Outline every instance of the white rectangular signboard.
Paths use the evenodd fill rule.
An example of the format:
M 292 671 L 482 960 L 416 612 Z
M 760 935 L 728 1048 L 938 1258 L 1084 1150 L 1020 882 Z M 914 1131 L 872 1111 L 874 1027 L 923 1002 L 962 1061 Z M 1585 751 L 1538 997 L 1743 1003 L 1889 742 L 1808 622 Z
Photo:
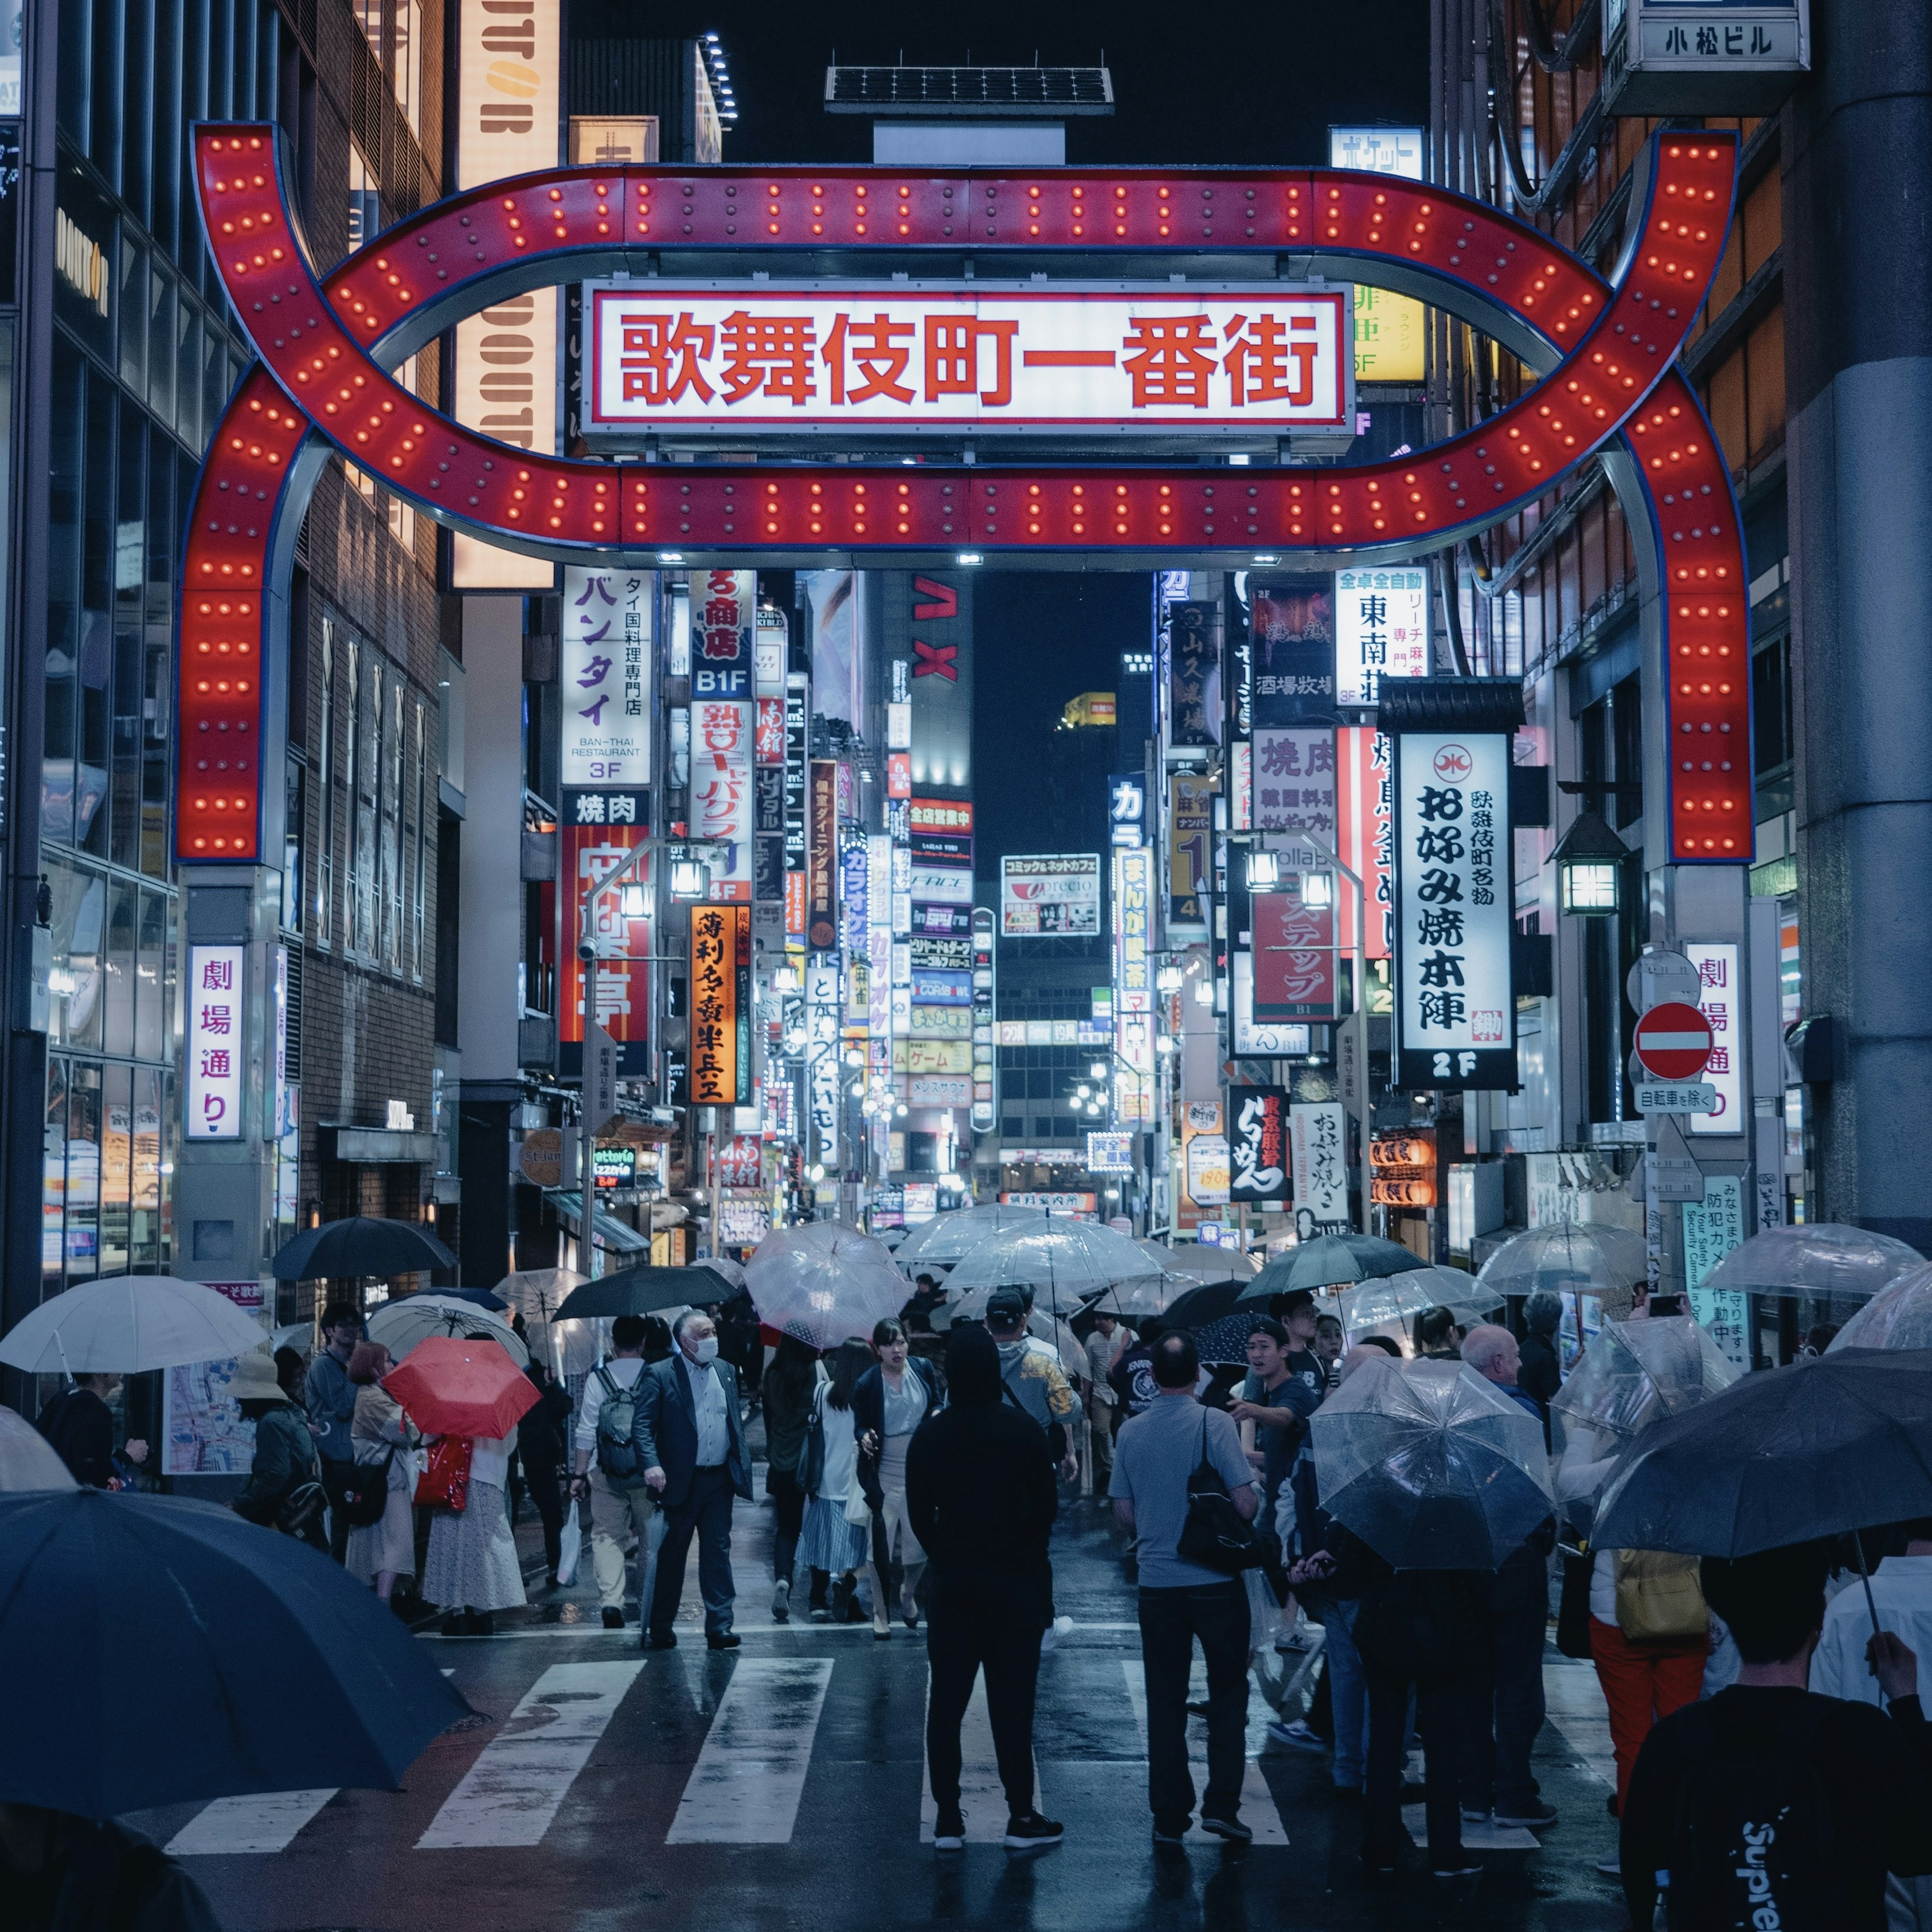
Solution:
M 1142 430 L 1352 429 L 1352 292 L 1346 287 L 1209 286 L 1129 294 L 1116 286 L 994 291 L 968 284 L 764 284 L 749 288 L 658 280 L 587 286 L 592 343 L 584 425 L 592 434 L 658 427 L 819 430 L 845 422 L 886 430 L 946 428 Z
M 1001 860 L 1001 928 L 1004 937 L 1059 936 L 1097 934 L 1100 930 L 1100 862 L 1098 854 L 1009 855 Z

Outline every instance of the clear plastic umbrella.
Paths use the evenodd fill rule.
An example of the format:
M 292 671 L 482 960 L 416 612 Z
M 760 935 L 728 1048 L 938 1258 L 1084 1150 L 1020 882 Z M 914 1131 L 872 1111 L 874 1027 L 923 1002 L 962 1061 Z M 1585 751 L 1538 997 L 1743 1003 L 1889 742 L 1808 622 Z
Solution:
M 56 1452 L 33 1425 L 10 1408 L 0 1406 L 0 1491 L 58 1490 L 76 1488 L 76 1480 Z
M 1084 1352 L 1064 1319 L 1057 1320 L 1048 1310 L 1036 1306 L 1029 1314 L 1027 1328 L 1033 1336 L 1057 1349 L 1069 1374 L 1087 1374 Z M 946 1333 L 956 1321 L 984 1321 L 987 1302 L 994 1290 L 990 1287 L 971 1290 L 956 1301 L 934 1310 L 931 1324 L 937 1333 Z
M 1030 1286 L 1040 1304 L 1061 1314 L 1071 1313 L 1106 1287 L 1155 1276 L 1155 1265 L 1130 1238 L 1096 1223 L 1060 1217 L 1049 1221 L 1038 1217 L 1025 1226 L 1006 1228 L 987 1235 L 970 1250 L 948 1277 L 947 1287 L 955 1295 L 980 1286 Z
M 1168 1274 L 1190 1277 L 1187 1286 L 1234 1280 L 1244 1282 L 1254 1279 L 1260 1267 L 1250 1256 L 1236 1250 L 1191 1244 L 1172 1247 L 1144 1238 L 1134 1244 L 1160 1270 Z
M 1932 1263 L 1910 1270 L 1891 1282 L 1852 1316 L 1826 1348 L 1827 1354 L 1849 1348 L 1897 1351 L 1932 1348 Z
M 90 1281 L 50 1298 L 21 1319 L 0 1341 L 0 1361 L 30 1373 L 127 1373 L 231 1358 L 261 1346 L 264 1333 L 258 1322 L 212 1288 L 163 1275 L 122 1275 Z
M 564 1376 L 587 1374 L 597 1363 L 600 1338 L 596 1324 L 573 1321 L 556 1324 L 557 1313 L 566 1298 L 586 1278 L 569 1269 L 552 1268 L 512 1272 L 496 1284 L 495 1292 L 526 1321 L 525 1336 L 532 1355 L 548 1363 L 554 1372 Z
M 1408 1321 L 1437 1306 L 1448 1306 L 1461 1326 L 1486 1319 L 1501 1303 L 1500 1295 L 1492 1298 L 1478 1288 L 1474 1278 L 1459 1270 L 1433 1265 L 1370 1281 L 1342 1292 L 1334 1307 L 1346 1330 L 1352 1333 L 1377 1327 L 1394 1321 Z
M 1612 1295 L 1633 1288 L 1647 1279 L 1647 1258 L 1643 1238 L 1631 1231 L 1607 1223 L 1561 1222 L 1533 1228 L 1505 1242 L 1484 1262 L 1477 1276 L 1485 1288 L 1498 1296 L 1527 1295 L 1539 1291 Z
M 1049 1218 L 1042 1209 L 987 1203 L 939 1214 L 910 1231 L 893 1252 L 894 1259 L 909 1280 L 928 1268 L 946 1268 L 957 1264 L 974 1245 L 989 1234 L 1016 1227 L 1040 1228 Z
M 1690 1408 L 1736 1382 L 1742 1372 L 1722 1354 L 1708 1332 L 1693 1317 L 1688 1316 L 1606 1323 L 1592 1339 L 1551 1406 L 1568 1420 L 1628 1442 L 1655 1420 Z
M 746 1264 L 747 1286 L 761 1323 L 824 1351 L 855 1336 L 868 1340 L 878 1321 L 897 1314 L 906 1298 L 906 1281 L 893 1265 L 891 1253 L 875 1238 L 842 1223 L 816 1222 L 776 1229 L 761 1242 Z
M 1748 1238 L 1714 1268 L 1702 1284 L 1706 1288 L 1763 1293 L 1869 1298 L 1876 1294 L 1906 1271 L 1924 1265 L 1926 1258 L 1902 1240 L 1844 1224 L 1820 1223 L 1777 1226 Z
M 746 1277 L 743 1266 L 728 1257 L 715 1256 L 700 1258 L 692 1265 L 714 1274 L 724 1282 L 730 1294 L 742 1292 L 746 1288 Z M 728 1295 L 717 1299 L 728 1299 Z
M 1495 1569 L 1555 1510 L 1540 1420 L 1464 1364 L 1426 1360 L 1398 1364 L 1394 1360 L 1358 1368 L 1313 1415 L 1311 1442 L 1322 1508 L 1398 1569 Z
M 368 1317 L 365 1327 L 368 1338 L 384 1346 L 399 1365 L 420 1342 L 432 1336 L 452 1336 L 471 1340 L 494 1340 L 500 1344 L 520 1369 L 527 1366 L 530 1351 L 506 1318 L 458 1297 L 425 1292 L 386 1302 Z

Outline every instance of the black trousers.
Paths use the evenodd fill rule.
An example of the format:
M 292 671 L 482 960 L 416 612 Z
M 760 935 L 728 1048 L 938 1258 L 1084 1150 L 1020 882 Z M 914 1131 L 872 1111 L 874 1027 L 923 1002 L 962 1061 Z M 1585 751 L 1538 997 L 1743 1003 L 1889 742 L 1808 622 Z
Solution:
M 686 1559 L 694 1534 L 698 1542 L 700 1582 L 707 1636 L 726 1634 L 732 1628 L 735 1590 L 729 1554 L 733 1492 L 728 1468 L 722 1465 L 697 1468 L 682 1502 L 665 1510 L 666 1525 L 649 1615 L 652 1636 L 670 1634 L 683 1587 Z
M 356 1465 L 352 1460 L 345 1463 L 325 1458 L 321 1459 L 322 1478 L 331 1505 L 328 1514 L 329 1532 L 327 1543 L 331 1556 L 339 1564 L 344 1562 L 350 1526 L 339 1502 L 344 1491 L 356 1480 Z
M 1364 1659 L 1369 1706 L 1369 1738 L 1365 1790 L 1364 1853 L 1372 1862 L 1394 1863 L 1402 1834 L 1400 1811 L 1412 1680 L 1380 1670 Z M 1425 1784 L 1428 1852 L 1432 1868 L 1450 1870 L 1462 1865 L 1457 1771 L 1461 1688 L 1453 1682 L 1440 1685 L 1414 1686 L 1416 1725 L 1425 1754 Z
M 1519 1816 L 1538 1796 L 1538 1788 L 1531 1770 L 1531 1754 L 1545 1714 L 1542 1667 L 1548 1612 L 1547 1559 L 1534 1552 L 1517 1552 L 1486 1586 L 1490 1604 L 1462 1683 L 1464 1749 L 1461 1766 L 1461 1802 L 1471 1808 Z
M 793 1470 L 768 1465 L 766 1478 L 767 1494 L 773 1499 L 775 1516 L 773 1567 L 775 1580 L 790 1580 L 795 1566 L 807 1498 Z
M 1138 1610 L 1146 1694 L 1150 1801 L 1156 1828 L 1183 1831 L 1192 1814 L 1195 1797 L 1186 1749 L 1187 1698 L 1193 1643 L 1198 1640 L 1205 1660 L 1208 1690 L 1208 1774 L 1202 1812 L 1232 1818 L 1238 1810 L 1245 1772 L 1250 1614 L 1245 1586 L 1237 1579 L 1207 1586 L 1139 1589 Z
M 560 1557 L 560 1537 L 565 1507 L 557 1464 L 524 1462 L 525 1486 L 542 1520 L 547 1568 L 553 1574 L 556 1570 Z
M 1032 1810 L 1034 1797 L 1033 1724 L 1046 1587 L 1044 1580 L 983 1570 L 957 1576 L 944 1573 L 934 1564 L 928 1607 L 928 1648 L 931 1682 L 926 1738 L 931 1786 L 940 1810 L 958 1806 L 962 1756 L 960 1730 L 976 1675 L 983 1669 L 995 1755 L 1010 1814 L 1018 1816 Z

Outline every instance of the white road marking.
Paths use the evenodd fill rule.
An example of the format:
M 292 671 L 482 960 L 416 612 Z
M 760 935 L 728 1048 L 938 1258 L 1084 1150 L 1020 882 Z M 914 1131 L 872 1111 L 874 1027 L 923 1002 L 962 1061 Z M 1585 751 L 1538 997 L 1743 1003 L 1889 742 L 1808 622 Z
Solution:
M 976 1678 L 962 1725 L 961 1800 L 968 1844 L 1001 1844 L 1005 1836 L 1008 1808 L 997 1763 L 983 1672 Z M 933 1844 L 936 1833 L 937 1808 L 932 1790 L 929 1759 L 923 1753 L 924 1726 L 921 1731 L 922 1780 L 920 1835 L 922 1844 Z M 1036 1759 L 1034 1808 L 1042 1814 L 1047 1810 Z M 928 1670 L 926 1686 L 926 1719 L 930 1721 L 931 1676 Z
M 1254 1754 L 1252 1739 L 1246 1744 L 1241 1802 L 1243 1820 L 1251 1828 L 1256 1844 L 1286 1845 L 1289 1842 L 1276 1805 Z M 1143 1753 L 1147 1750 L 1147 1702 L 1143 1666 L 1138 1659 L 1123 1658 L 1120 1661 Z M 1190 1771 L 1196 1786 L 1197 1803 L 1204 1792 L 1208 1774 L 1205 1720 L 1190 1715 L 1188 1738 Z M 1197 1822 L 1186 1834 L 1190 1842 L 1219 1842 L 1213 1834 L 1203 1832 Z
M 1543 1673 L 1546 1714 L 1584 1769 L 1608 1787 L 1616 1785 L 1616 1768 L 1606 1702 L 1593 1665 L 1579 1660 L 1546 1658 Z
M 178 1832 L 164 1849 L 170 1856 L 184 1856 L 275 1853 L 283 1850 L 337 1794 L 335 1787 L 232 1796 L 211 1802 Z
M 579 1774 L 642 1666 L 641 1657 L 624 1660 L 555 1664 L 544 1672 L 452 1793 L 417 1844 L 421 1849 L 533 1846 L 541 1842 L 571 1785 Z
M 788 1844 L 790 1840 L 833 1664 L 830 1658 L 740 1657 L 710 1727 L 665 1841 L 668 1844 Z

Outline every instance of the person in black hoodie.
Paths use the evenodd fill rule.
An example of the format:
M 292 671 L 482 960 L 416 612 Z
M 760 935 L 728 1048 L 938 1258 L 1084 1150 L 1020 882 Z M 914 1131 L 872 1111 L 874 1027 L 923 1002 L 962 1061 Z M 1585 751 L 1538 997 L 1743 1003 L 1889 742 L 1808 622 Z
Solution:
M 1054 1475 L 1040 1426 L 1015 1404 L 1003 1401 L 1000 1359 L 994 1340 L 977 1324 L 954 1329 L 944 1364 L 950 1406 L 926 1418 L 912 1438 L 906 1457 L 907 1506 L 912 1528 L 931 1562 L 928 1646 L 932 1682 L 926 1738 L 932 1787 L 938 1810 L 934 1844 L 943 1851 L 963 1849 L 961 1726 L 976 1673 L 984 1668 L 991 1727 L 1010 1813 L 1005 1844 L 1023 1850 L 1058 1842 L 1063 1827 L 1035 1811 L 1032 1728 L 1041 1638 L 1052 1594 L 1048 1538 L 1057 1505 Z

